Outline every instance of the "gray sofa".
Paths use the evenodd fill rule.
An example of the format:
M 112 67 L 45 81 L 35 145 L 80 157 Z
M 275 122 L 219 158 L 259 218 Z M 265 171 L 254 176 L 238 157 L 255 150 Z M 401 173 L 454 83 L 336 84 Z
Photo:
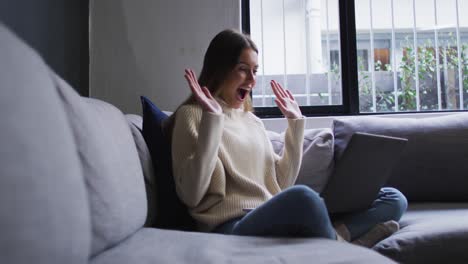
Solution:
M 439 197 L 432 197 L 431 203 L 422 203 L 424 196 L 416 196 L 410 210 L 401 221 L 402 229 L 395 235 L 377 244 L 373 250 L 335 241 L 322 239 L 245 237 L 161 229 L 148 227 L 148 219 L 159 212 L 152 212 L 147 204 L 153 194 L 145 191 L 145 181 L 151 183 L 151 158 L 136 124 L 141 121 L 138 116 L 125 115 L 112 105 L 99 100 L 81 97 L 45 65 L 40 56 L 0 24 L 0 120 L 2 125 L 0 135 L 0 263 L 381 263 L 395 263 L 394 260 L 407 263 L 467 262 L 468 230 L 468 206 L 463 199 L 463 187 L 457 186 L 461 194 L 450 196 L 449 187 L 445 186 L 449 194 L 440 200 L 451 203 L 434 203 Z M 335 129 L 334 152 L 346 146 L 346 137 L 356 123 L 348 120 L 342 133 Z M 404 180 L 391 183 L 408 192 Z M 438 132 L 427 136 L 438 141 Z M 466 159 L 467 147 L 459 153 Z M 445 179 L 445 175 L 439 178 L 442 183 Z
M 378 134 L 408 138 L 408 143 L 397 164 L 393 169 L 387 185 L 396 187 L 405 194 L 409 202 L 409 209 L 400 222 L 401 230 L 394 235 L 374 246 L 374 250 L 395 260 L 402 263 L 468 263 L 468 113 L 464 112 L 441 116 L 418 119 L 409 118 L 375 117 L 357 117 L 335 119 L 333 131 L 335 156 L 339 156 L 344 149 L 352 134 L 357 131 Z
M 407 138 L 408 143 L 393 169 L 386 185 L 396 187 L 405 194 L 409 201 L 409 208 L 400 221 L 401 230 L 374 246 L 374 250 L 401 263 L 468 263 L 468 113 L 453 113 L 440 116 L 415 119 L 402 116 L 371 117 L 367 116 L 335 118 L 332 129 L 309 129 L 305 131 L 303 163 L 298 178 L 298 183 L 307 185 L 319 192 L 324 188 L 331 173 L 336 159 L 341 156 L 353 133 L 362 132 Z M 275 150 L 280 153 L 283 146 L 283 134 L 278 134 L 270 131 L 270 136 Z M 370 149 L 367 151 L 380 151 Z
M 138 149 L 127 119 L 116 107 L 99 100 L 81 97 L 46 66 L 40 56 L 0 24 L 0 210 L 0 264 L 30 263 L 58 264 L 89 263 L 249 263 L 367 263 L 394 263 L 389 259 L 368 249 L 324 239 L 299 239 L 244 237 L 157 229 L 143 227 L 147 217 L 147 200 L 143 173 L 149 157 L 139 158 L 139 153 L 144 153 L 142 149 Z

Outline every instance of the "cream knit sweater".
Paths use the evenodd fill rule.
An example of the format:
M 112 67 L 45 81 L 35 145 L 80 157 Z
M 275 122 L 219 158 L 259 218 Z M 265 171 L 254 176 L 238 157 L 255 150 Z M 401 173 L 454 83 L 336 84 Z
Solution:
M 288 119 L 288 126 L 285 138 L 285 149 L 281 157 L 276 154 L 273 149 L 261 120 L 251 113 L 240 109 L 232 109 L 223 104 L 223 114 L 215 114 L 203 111 L 199 105 L 184 105 L 177 111 L 172 138 L 172 150 L 173 170 L 178 196 L 188 207 L 191 215 L 197 222 L 199 231 L 210 231 L 218 225 L 233 218 L 244 215 L 243 208 L 256 208 L 282 190 L 294 184 L 300 167 L 302 155 L 302 147 L 305 119 Z

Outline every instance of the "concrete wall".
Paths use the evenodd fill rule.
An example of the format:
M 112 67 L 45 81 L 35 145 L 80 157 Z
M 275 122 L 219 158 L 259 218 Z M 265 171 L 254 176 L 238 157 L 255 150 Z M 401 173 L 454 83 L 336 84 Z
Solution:
M 139 96 L 144 95 L 149 97 L 163 110 L 173 111 L 189 94 L 189 89 L 183 77 L 184 68 L 189 67 L 194 68 L 198 74 L 202 66 L 204 54 L 211 39 L 220 31 L 226 28 L 240 28 L 240 0 L 199 0 L 195 1 L 185 0 L 173 0 L 169 1 L 157 0 L 92 0 L 90 4 L 90 96 L 104 100 L 115 105 L 125 113 L 141 114 Z
M 71 85 L 76 90 L 83 96 L 88 96 L 88 21 L 88 2 L 81 0 L 68 0 L 64 1 L 48 0 L 17 0 L 13 1 L 0 1 L 0 21 L 40 54 L 44 60 L 54 71 Z

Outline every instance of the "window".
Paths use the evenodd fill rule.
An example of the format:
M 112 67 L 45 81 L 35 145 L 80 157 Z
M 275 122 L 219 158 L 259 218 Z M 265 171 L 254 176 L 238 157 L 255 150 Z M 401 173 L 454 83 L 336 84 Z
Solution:
M 253 92 L 253 103 L 257 113 L 263 116 L 276 116 L 281 114 L 274 103 L 268 81 L 275 79 L 292 91 L 306 115 L 441 111 L 467 110 L 468 106 L 468 17 L 459 15 L 468 12 L 468 0 L 296 0 L 243 0 L 243 29 L 248 32 L 259 47 L 259 68 L 257 84 Z

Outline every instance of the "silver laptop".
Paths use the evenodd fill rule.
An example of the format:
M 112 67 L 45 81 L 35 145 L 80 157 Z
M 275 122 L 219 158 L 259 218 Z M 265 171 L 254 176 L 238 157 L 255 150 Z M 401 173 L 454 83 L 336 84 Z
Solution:
M 342 213 L 351 212 L 368 208 L 376 198 L 380 189 L 386 182 L 391 174 L 392 168 L 396 165 L 408 139 L 371 134 L 356 132 L 353 135 L 342 155 L 335 163 L 335 168 L 330 178 L 321 195 L 330 213 Z

